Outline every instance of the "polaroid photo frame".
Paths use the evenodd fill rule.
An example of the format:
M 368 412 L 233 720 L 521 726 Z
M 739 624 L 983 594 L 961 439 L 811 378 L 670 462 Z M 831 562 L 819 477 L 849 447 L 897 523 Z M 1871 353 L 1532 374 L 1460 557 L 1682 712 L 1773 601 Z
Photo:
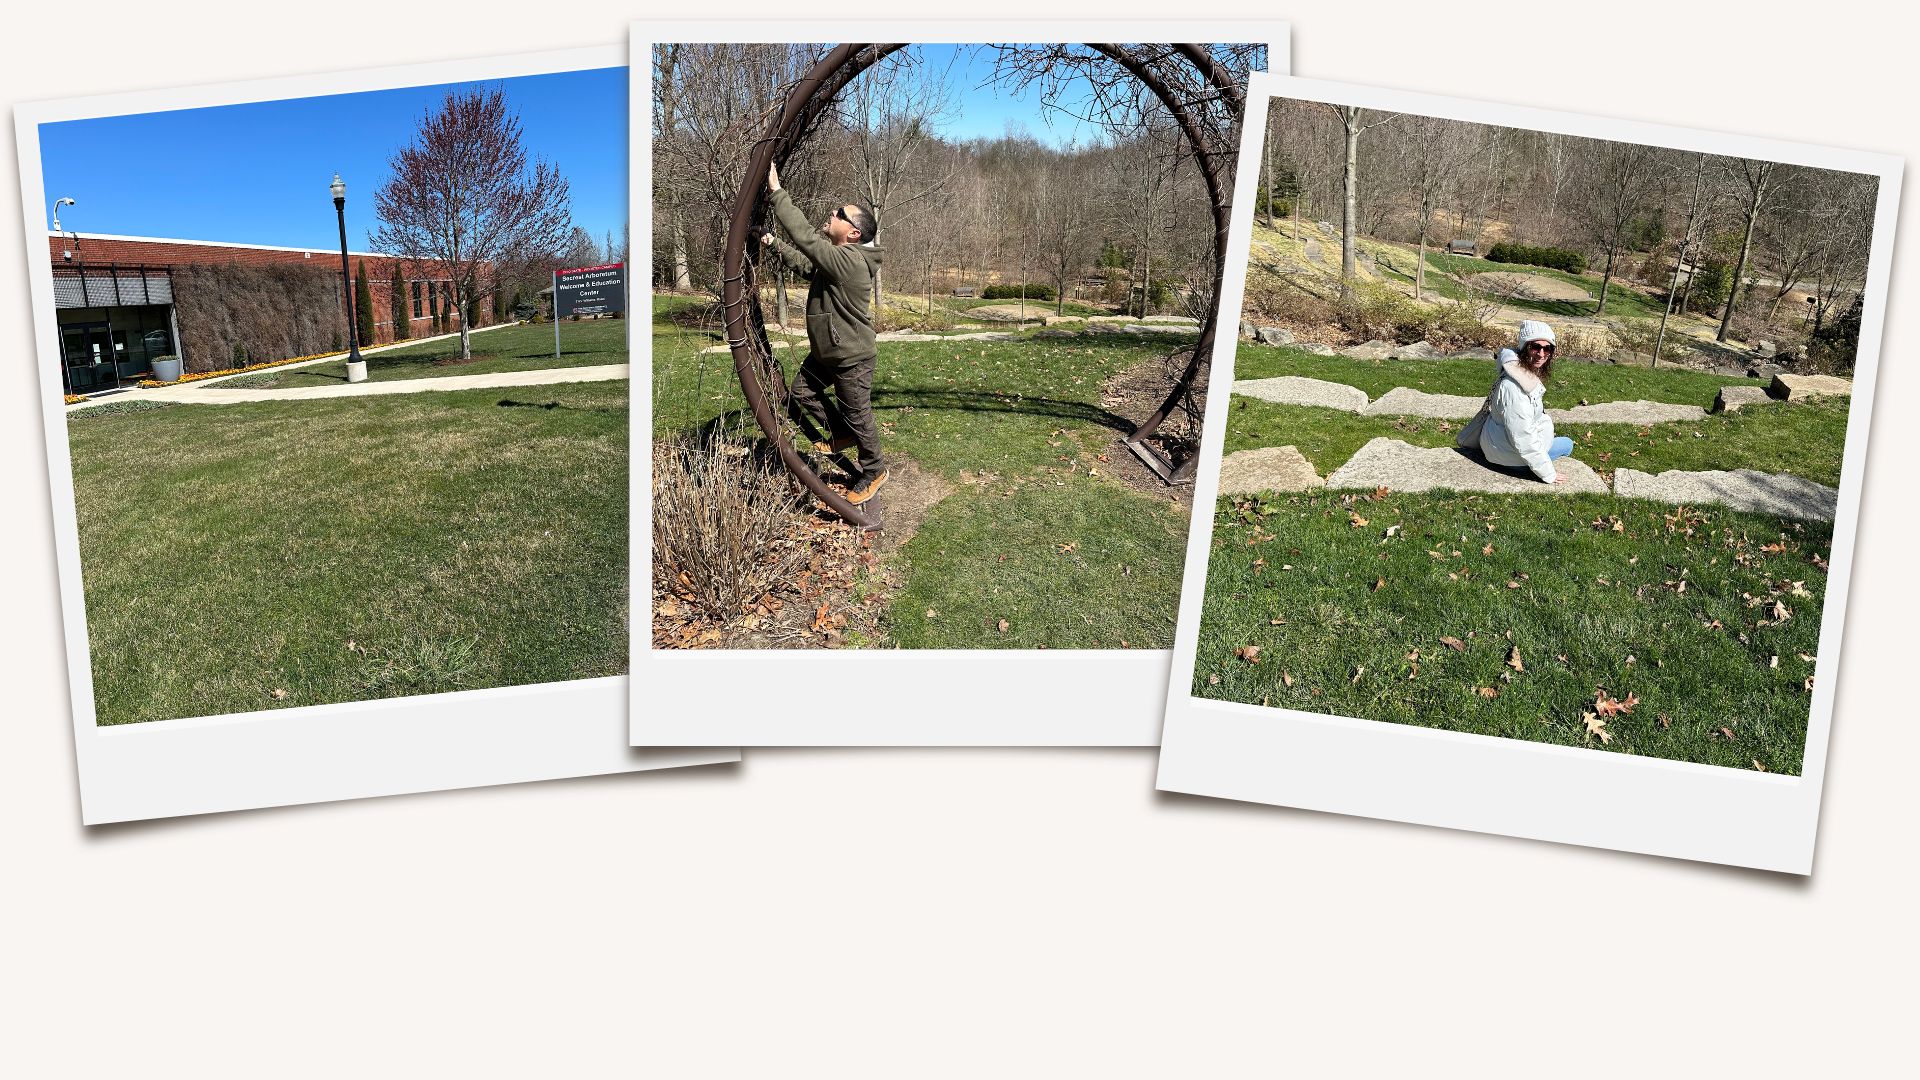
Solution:
M 1157 784 L 1163 790 L 1804 874 L 1811 869 L 1839 658 L 1902 170 L 1898 157 L 1751 137 L 1274 75 L 1255 75 L 1248 100 L 1225 302 L 1239 319 L 1252 234 L 1251 207 L 1270 102 L 1284 98 L 1828 169 L 1877 177 L 1878 185 L 1830 556 L 1804 754 L 1798 776 L 1273 707 L 1218 700 L 1193 693 L 1209 562 L 1227 423 L 1206 424 L 1177 639 Z M 1235 378 L 1235 341 L 1221 340 L 1211 371 L 1210 407 L 1225 413 Z M 1257 658 L 1277 672 L 1287 660 L 1270 649 Z
M 654 647 L 650 618 L 637 614 L 631 623 L 635 678 L 631 738 L 636 745 L 730 744 L 753 745 L 1154 745 L 1158 741 L 1169 651 L 1164 649 L 666 649 Z M 655 45 L 666 43 L 821 42 L 885 40 L 934 44 L 979 44 L 996 32 L 1007 42 L 1155 41 L 1265 43 L 1269 69 L 1288 67 L 1289 30 L 1287 22 L 1093 19 L 993 24 L 981 21 L 648 21 L 632 23 L 633 222 L 652 221 L 652 58 Z M 649 584 L 653 553 L 651 492 L 653 401 L 650 393 L 638 392 L 633 427 L 634 581 Z M 652 385 L 653 347 L 649 327 L 636 321 L 630 328 L 637 381 Z M 637 229 L 637 265 L 651 265 L 653 229 Z M 723 357 L 717 377 L 732 380 L 731 361 Z
M 15 108 L 15 122 L 44 423 L 83 824 L 96 824 L 273 806 L 738 761 L 737 749 L 635 749 L 625 739 L 629 678 L 618 676 L 98 726 L 64 394 L 62 348 L 46 234 L 33 224 L 45 220 L 50 200 L 67 193 L 44 191 L 40 131 L 42 124 L 626 66 L 625 47 L 609 46 L 27 103 Z M 325 213 L 325 175 L 316 179 L 317 211 Z

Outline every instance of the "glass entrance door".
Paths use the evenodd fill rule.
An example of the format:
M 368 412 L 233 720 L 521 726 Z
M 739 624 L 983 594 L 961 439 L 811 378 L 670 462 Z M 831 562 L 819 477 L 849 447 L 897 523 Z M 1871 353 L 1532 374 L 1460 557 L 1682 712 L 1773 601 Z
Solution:
M 113 334 L 109 323 L 99 322 L 64 324 L 60 327 L 67 393 L 84 394 L 118 387 L 120 383 Z

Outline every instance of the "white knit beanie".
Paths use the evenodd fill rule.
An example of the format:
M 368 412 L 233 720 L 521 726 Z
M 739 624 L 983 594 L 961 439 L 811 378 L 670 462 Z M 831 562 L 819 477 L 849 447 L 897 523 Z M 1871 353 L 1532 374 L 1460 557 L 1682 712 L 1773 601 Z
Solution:
M 1543 340 L 1550 344 L 1555 343 L 1555 337 L 1552 328 L 1544 322 L 1533 320 L 1524 320 L 1520 326 L 1516 346 L 1522 348 L 1529 342 Z

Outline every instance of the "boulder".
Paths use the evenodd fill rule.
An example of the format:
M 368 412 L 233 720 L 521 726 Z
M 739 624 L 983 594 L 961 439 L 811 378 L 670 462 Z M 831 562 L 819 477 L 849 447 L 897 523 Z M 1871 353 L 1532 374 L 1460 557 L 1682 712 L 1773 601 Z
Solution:
M 1295 348 L 1313 355 L 1326 356 L 1338 355 L 1337 351 L 1330 346 L 1318 343 L 1295 343 Z
M 1407 359 L 1427 359 L 1441 357 L 1441 352 L 1425 340 L 1398 347 L 1397 357 Z
M 1242 339 L 1251 340 L 1256 339 L 1257 334 L 1256 329 L 1250 321 L 1242 320 L 1239 324 L 1239 334 Z
M 1555 462 L 1559 472 L 1568 479 L 1562 483 L 1544 483 L 1524 469 L 1514 470 L 1489 465 L 1479 457 L 1451 447 L 1424 448 L 1386 437 L 1376 437 L 1363 446 L 1349 461 L 1326 478 L 1328 488 L 1389 489 L 1393 491 L 1416 492 L 1439 489 L 1496 493 L 1543 494 L 1607 493 L 1607 485 L 1588 465 L 1568 457 Z
M 1086 321 L 1084 316 L 1070 315 L 1047 315 L 1042 318 L 1043 325 L 1052 326 L 1067 323 L 1080 323 Z
M 1124 324 L 1122 328 L 1125 332 L 1148 334 L 1198 334 L 1198 329 L 1197 325 L 1158 323 L 1143 323 L 1136 323 Z
M 1770 341 L 1760 341 L 1755 343 L 1754 348 L 1755 355 L 1764 359 L 1773 357 L 1777 351 L 1777 347 L 1775 343 Z
M 1744 372 L 1746 377 L 1770 380 L 1775 376 L 1781 374 L 1786 370 L 1782 365 L 1775 363 L 1756 363 L 1748 366 Z
M 1851 379 L 1829 375 L 1795 375 L 1782 372 L 1774 375 L 1768 389 L 1769 395 L 1776 399 L 1792 402 L 1804 401 L 1815 397 L 1836 395 L 1847 396 L 1851 391 Z
M 1713 414 L 1736 412 L 1745 405 L 1766 403 L 1772 400 L 1769 396 L 1765 387 L 1746 385 L 1726 385 L 1721 387 L 1710 410 Z
M 1671 470 L 1654 475 L 1622 467 L 1613 475 L 1616 495 L 1673 504 L 1713 503 L 1734 509 L 1800 519 L 1832 521 L 1837 503 L 1837 490 L 1784 472 L 1771 474 L 1753 470 L 1697 471 Z
M 1294 445 L 1238 451 L 1222 458 L 1218 495 L 1244 495 L 1265 492 L 1297 492 L 1324 486 L 1325 482 Z
M 1395 355 L 1399 347 L 1393 343 L 1375 339 L 1364 343 L 1339 350 L 1340 355 L 1356 359 L 1375 360 L 1385 359 Z
M 1364 391 L 1346 384 L 1296 376 L 1280 376 L 1271 378 L 1236 381 L 1231 388 L 1233 394 L 1275 403 L 1329 408 L 1358 414 L 1367 407 L 1369 399 Z
M 1190 316 L 1166 314 L 1156 314 L 1142 317 L 1139 321 L 1143 322 L 1154 323 L 1184 324 L 1198 327 L 1200 320 Z
M 1287 345 L 1293 343 L 1294 337 L 1290 331 L 1279 327 L 1260 327 L 1255 332 L 1258 339 L 1262 344 L 1273 346 Z

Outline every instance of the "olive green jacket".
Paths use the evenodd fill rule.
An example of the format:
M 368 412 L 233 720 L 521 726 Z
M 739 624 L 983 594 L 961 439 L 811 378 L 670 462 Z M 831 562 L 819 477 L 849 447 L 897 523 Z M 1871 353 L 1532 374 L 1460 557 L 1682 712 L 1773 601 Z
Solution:
M 868 359 L 876 355 L 875 332 L 869 304 L 874 278 L 883 257 L 880 248 L 869 244 L 836 245 L 820 233 L 795 206 L 784 187 L 772 193 L 770 202 L 775 218 L 792 239 L 792 243 L 776 238 L 774 246 L 792 269 L 809 280 L 806 314 L 809 345 L 815 357 L 821 361 L 838 362 Z

